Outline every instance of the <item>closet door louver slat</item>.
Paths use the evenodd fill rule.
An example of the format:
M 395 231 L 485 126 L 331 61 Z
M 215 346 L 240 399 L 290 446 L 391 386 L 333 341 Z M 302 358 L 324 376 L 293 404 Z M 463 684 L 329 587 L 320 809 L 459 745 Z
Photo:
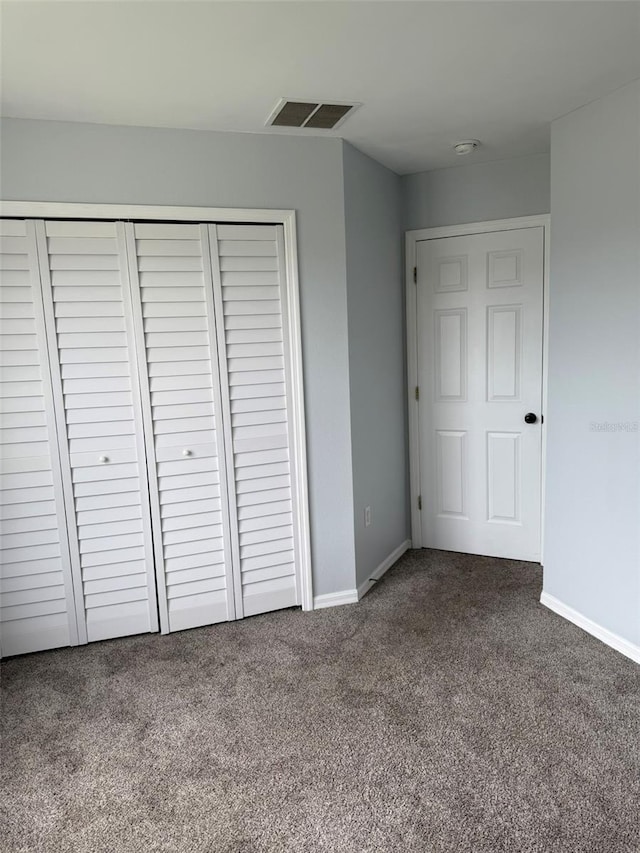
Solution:
M 133 289 L 138 355 L 143 392 L 146 439 L 162 632 L 190 628 L 235 618 L 226 477 L 221 446 L 220 399 L 207 226 L 139 223 L 126 226 L 130 273 Z
M 294 514 L 297 505 L 289 429 L 291 418 L 286 290 L 282 228 L 278 226 L 220 226 L 210 226 L 211 253 L 218 324 L 218 347 L 222 380 L 227 458 L 230 481 L 231 525 L 236 562 L 236 612 L 245 616 L 300 604 L 301 598 L 296 575 L 297 540 Z
M 72 562 L 77 566 L 76 596 L 82 608 L 81 641 L 89 641 L 157 630 L 157 616 L 140 397 L 136 365 L 123 224 L 111 222 L 53 222 L 38 223 L 39 253 L 62 458 Z M 128 516 L 122 520 L 109 513 L 114 510 L 124 512 Z
M 1 220 L 0 226 L 0 560 L 0 647 L 5 656 L 78 643 L 70 559 L 65 532 L 65 519 L 41 297 L 34 224 L 21 220 Z

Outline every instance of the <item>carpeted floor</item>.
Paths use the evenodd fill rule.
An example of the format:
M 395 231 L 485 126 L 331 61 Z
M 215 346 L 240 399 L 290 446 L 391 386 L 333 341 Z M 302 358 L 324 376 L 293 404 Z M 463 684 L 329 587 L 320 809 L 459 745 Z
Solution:
M 638 853 L 640 849 L 640 668 L 539 605 L 541 570 L 528 564 L 436 552 L 409 552 L 359 604 L 314 612 L 286 611 L 167 636 L 149 635 L 15 658 L 3 666 L 3 852 L 57 853 L 289 853 L 454 853 L 530 853 Z

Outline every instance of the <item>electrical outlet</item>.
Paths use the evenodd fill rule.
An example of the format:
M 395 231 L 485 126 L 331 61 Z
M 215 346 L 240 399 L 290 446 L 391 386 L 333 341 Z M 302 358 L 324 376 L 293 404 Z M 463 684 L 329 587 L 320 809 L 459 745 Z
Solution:
M 365 527 L 369 527 L 371 524 L 372 519 L 371 512 L 371 506 L 366 506 L 364 512 L 364 519 Z

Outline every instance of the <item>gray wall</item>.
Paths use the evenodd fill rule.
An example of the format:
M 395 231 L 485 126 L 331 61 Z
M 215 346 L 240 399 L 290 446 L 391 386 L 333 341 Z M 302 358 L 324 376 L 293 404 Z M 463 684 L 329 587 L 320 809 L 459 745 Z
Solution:
M 355 563 L 350 418 L 342 140 L 158 129 L 4 119 L 3 123 L 0 169 L 3 199 L 21 200 L 296 209 L 298 215 L 300 274 L 314 587 L 316 595 L 355 587 Z
M 398 176 L 346 143 L 344 147 L 344 179 L 352 446 L 357 583 L 362 584 L 382 561 L 408 537 L 406 441 L 406 409 L 404 373 L 404 328 L 400 180 Z M 364 508 L 371 506 L 372 524 L 367 529 L 364 524 Z
M 551 149 L 551 256 L 549 385 L 544 590 L 580 613 L 631 642 L 640 644 L 640 434 L 637 430 L 640 419 L 640 80 L 553 122 Z
M 538 154 L 487 163 L 473 164 L 407 175 L 402 178 L 405 214 L 404 227 L 408 230 L 548 213 L 550 208 L 550 171 L 548 154 Z

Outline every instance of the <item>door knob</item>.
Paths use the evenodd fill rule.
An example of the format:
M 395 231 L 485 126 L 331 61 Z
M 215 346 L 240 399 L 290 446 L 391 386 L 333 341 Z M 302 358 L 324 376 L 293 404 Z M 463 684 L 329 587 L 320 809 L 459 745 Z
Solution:
M 192 455 L 192 451 L 189 449 L 185 449 L 181 452 L 184 457 L 188 457 Z
M 525 413 L 524 419 L 525 423 L 529 424 L 533 424 L 537 422 L 537 417 L 535 413 L 530 412 L 526 414 Z
M 99 458 L 99 462 L 102 463 L 106 463 L 109 461 L 108 457 L 104 456 L 100 456 Z

